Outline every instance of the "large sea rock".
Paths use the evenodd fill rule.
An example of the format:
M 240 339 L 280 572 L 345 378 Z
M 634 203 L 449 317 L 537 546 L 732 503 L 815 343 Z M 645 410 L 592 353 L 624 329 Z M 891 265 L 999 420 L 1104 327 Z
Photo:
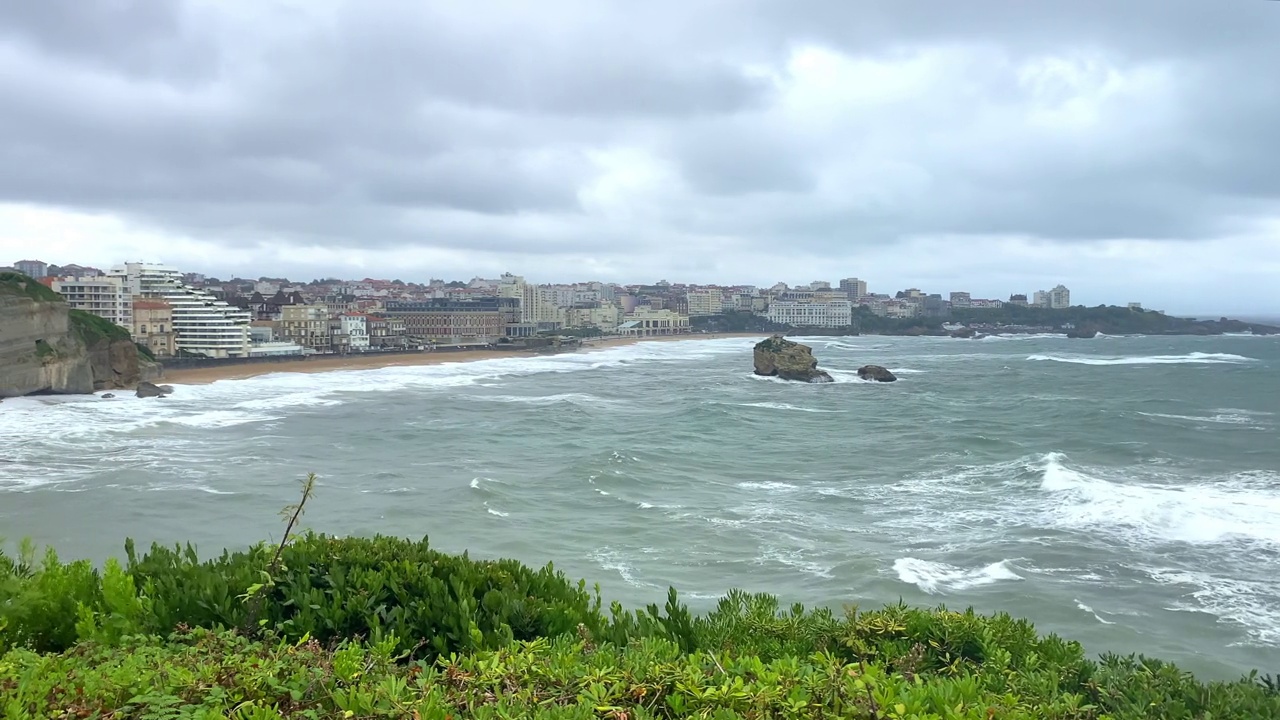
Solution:
M 163 397 L 174 392 L 174 387 L 167 385 L 157 385 L 146 381 L 138 383 L 135 395 L 139 398 L 158 397 Z
M 889 370 L 884 367 L 876 365 L 867 365 L 858 369 L 857 373 L 859 377 L 864 380 L 880 382 L 893 382 L 897 380 L 896 376 Z
M 817 361 L 812 354 L 812 349 L 808 346 L 788 340 L 780 335 L 775 335 L 755 345 L 753 356 L 755 375 L 770 376 L 793 381 L 815 383 L 827 383 L 833 381 L 831 376 L 817 367 Z

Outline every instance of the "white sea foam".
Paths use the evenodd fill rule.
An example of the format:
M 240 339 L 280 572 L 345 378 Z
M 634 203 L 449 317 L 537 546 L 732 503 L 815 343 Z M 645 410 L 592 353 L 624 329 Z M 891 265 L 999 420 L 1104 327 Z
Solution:
M 1136 414 L 1144 416 L 1203 423 L 1257 426 L 1258 418 L 1250 415 L 1233 412 L 1220 412 L 1214 415 L 1208 416 L 1185 415 L 1160 413 L 1139 412 Z
M 1223 621 L 1239 625 L 1251 639 L 1245 643 L 1272 647 L 1280 643 L 1280 606 L 1275 601 L 1280 592 L 1280 583 L 1275 582 L 1274 576 L 1266 580 L 1240 580 L 1208 573 L 1173 569 L 1143 568 L 1153 579 L 1162 584 L 1185 588 L 1189 591 L 1177 602 L 1167 609 L 1178 611 L 1207 613 Z
M 563 393 L 554 395 L 544 396 L 487 395 L 467 395 L 468 400 L 487 402 L 504 403 L 518 403 L 539 406 L 553 405 L 563 403 L 577 405 L 610 404 L 616 402 L 585 393 Z
M 763 481 L 761 482 L 751 481 L 737 483 L 737 487 L 745 489 L 758 490 L 763 490 L 770 493 L 786 493 L 793 492 L 799 489 L 798 486 L 789 483 L 777 481 Z
M 499 517 L 508 517 L 509 513 L 500 511 L 493 508 L 489 506 L 487 502 L 482 505 L 486 508 L 487 513 Z
M 1130 356 L 1095 356 L 1067 354 L 1053 355 L 1034 354 L 1027 357 L 1027 361 L 1045 361 L 1098 366 L 1178 364 L 1236 364 L 1254 362 L 1254 359 L 1238 355 L 1223 353 L 1213 353 L 1194 352 L 1183 355 Z
M 1112 533 L 1118 532 L 1132 540 L 1205 544 L 1241 539 L 1264 542 L 1280 547 L 1280 525 L 1274 521 L 1280 514 L 1280 477 L 1272 475 L 1268 484 L 1253 476 L 1224 478 L 1214 483 L 1167 485 L 1129 481 L 1116 481 L 1090 475 L 1066 465 L 1064 455 L 1051 453 L 1041 458 L 1042 486 L 1056 501 L 1049 511 L 1052 524 L 1075 529 L 1096 529 Z
M 926 372 L 922 370 L 907 368 L 890 368 L 890 372 L 894 373 L 895 375 L 908 374 L 922 374 Z
M 639 579 L 636 568 L 621 557 L 620 553 L 608 547 L 603 547 L 593 552 L 590 557 L 604 569 L 616 571 L 627 584 L 641 588 L 657 588 L 654 584 Z
M 1008 567 L 1009 560 L 1003 560 L 979 568 L 967 569 L 940 562 L 924 560 L 912 557 L 896 559 L 892 567 L 900 580 L 915 585 L 926 593 L 935 594 L 966 590 L 1003 581 L 1018 580 L 1023 579 Z
M 1102 624 L 1111 625 L 1117 624 L 1115 622 L 1106 620 L 1099 615 L 1093 608 L 1085 604 L 1077 599 L 1076 601 L 1077 608 L 1092 615 L 1097 620 Z
M 846 411 L 802 407 L 785 403 L 767 402 L 755 402 L 753 403 L 742 403 L 738 406 L 747 407 L 753 407 L 757 408 L 804 412 L 813 413 L 841 413 Z

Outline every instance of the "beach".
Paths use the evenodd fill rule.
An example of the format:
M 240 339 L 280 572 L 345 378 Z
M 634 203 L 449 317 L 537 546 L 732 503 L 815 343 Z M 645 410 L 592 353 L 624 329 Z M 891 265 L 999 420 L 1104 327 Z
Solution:
M 402 366 L 418 366 L 517 357 L 534 357 L 559 354 L 545 350 L 507 350 L 484 349 L 459 351 L 425 351 L 418 353 L 378 353 L 312 356 L 302 359 L 250 365 L 240 364 L 215 365 L 208 367 L 165 370 L 162 382 L 174 384 L 205 384 L 221 380 L 240 379 L 276 373 L 314 373 L 349 370 L 363 370 Z M 642 337 L 585 339 L 578 349 L 565 352 L 588 352 L 646 342 L 669 342 L 687 340 L 703 340 L 740 337 L 762 338 L 767 335 L 760 333 L 706 333 Z

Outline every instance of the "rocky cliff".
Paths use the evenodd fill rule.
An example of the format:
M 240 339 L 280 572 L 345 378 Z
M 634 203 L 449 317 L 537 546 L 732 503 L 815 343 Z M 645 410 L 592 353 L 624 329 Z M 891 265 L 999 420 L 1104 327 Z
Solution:
M 0 273 L 0 398 L 34 394 L 85 394 L 98 390 L 131 387 L 140 381 L 160 376 L 159 366 L 141 357 L 126 330 L 93 315 L 70 309 L 60 296 L 31 278 L 13 273 Z
M 786 339 L 780 335 L 775 335 L 755 345 L 754 351 L 754 371 L 757 375 L 778 377 L 782 379 L 814 383 L 832 382 L 831 376 L 825 372 L 817 369 L 817 362 L 810 347 Z

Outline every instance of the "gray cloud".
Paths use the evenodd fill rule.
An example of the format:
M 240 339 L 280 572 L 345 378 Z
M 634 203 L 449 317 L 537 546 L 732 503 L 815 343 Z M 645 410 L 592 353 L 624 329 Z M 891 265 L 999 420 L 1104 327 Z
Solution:
M 1031 237 L 1054 243 L 1095 243 L 1119 238 L 1195 242 L 1224 237 L 1279 217 L 1280 92 L 1268 69 L 1280 66 L 1280 6 L 1259 2 L 1219 6 L 1188 0 L 1031 4 L 1009 0 L 879 3 L 845 0 L 654 2 L 641 7 L 563 0 L 532 5 L 506 0 L 467 5 L 386 0 L 246 3 L 57 1 L 0 5 L 0 200 L 108 213 L 200 241 L 252 248 L 264 242 L 337 248 L 437 248 L 493 258 L 563 257 L 567 272 L 584 256 L 605 267 L 742 272 L 722 255 L 736 247 L 762 259 L 782 246 L 790 257 L 848 255 L 916 238 L 946 237 L 946 247 L 980 247 L 994 237 Z

